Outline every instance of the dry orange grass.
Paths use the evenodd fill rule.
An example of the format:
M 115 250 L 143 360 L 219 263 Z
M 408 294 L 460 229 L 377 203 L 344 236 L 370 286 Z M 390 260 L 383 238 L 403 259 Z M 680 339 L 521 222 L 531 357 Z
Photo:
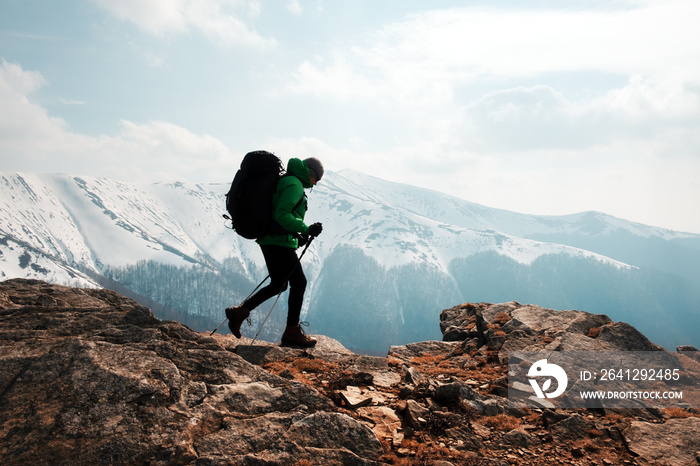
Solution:
M 520 420 L 513 416 L 505 414 L 497 414 L 499 415 L 485 417 L 481 421 L 481 423 L 488 427 L 498 431 L 509 431 L 518 428 L 520 425 Z
M 681 408 L 677 407 L 672 407 L 674 408 L 668 408 L 663 410 L 666 415 L 670 418 L 687 418 L 691 416 L 691 413 L 686 409 Z
M 410 364 L 420 366 L 431 365 L 429 366 L 437 365 L 441 362 L 445 360 L 445 356 L 429 354 L 425 355 L 411 358 L 409 361 Z
M 329 363 L 321 359 L 297 359 L 293 361 L 292 366 L 295 369 L 299 372 L 316 373 L 327 372 L 338 369 L 338 366 L 335 364 Z
M 425 355 L 423 356 L 415 357 L 410 359 L 409 362 L 412 366 L 417 367 L 420 372 L 429 376 L 443 375 L 460 376 L 464 376 L 466 371 L 456 366 L 452 360 L 444 355 Z
M 600 450 L 600 446 L 595 443 L 589 439 L 583 439 L 573 443 L 573 448 L 578 448 L 590 452 L 596 452 Z
M 287 363 L 279 362 L 280 361 L 276 361 L 274 362 L 270 362 L 263 365 L 263 369 L 278 375 L 284 370 L 287 369 L 288 365 Z

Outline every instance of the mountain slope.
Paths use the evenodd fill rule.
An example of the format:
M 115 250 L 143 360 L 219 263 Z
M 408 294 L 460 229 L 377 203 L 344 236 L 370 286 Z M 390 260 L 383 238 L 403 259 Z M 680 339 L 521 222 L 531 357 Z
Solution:
M 700 263 L 700 235 L 680 232 L 646 225 L 621 219 L 599 212 L 592 211 L 560 216 L 531 215 L 491 208 L 459 199 L 439 192 L 388 182 L 358 172 L 346 171 L 341 172 L 345 181 L 344 190 L 362 190 L 380 203 L 396 206 L 446 224 L 479 230 L 494 231 L 517 237 L 571 246 L 600 254 L 631 265 L 650 267 L 684 276 L 695 281 L 700 285 L 700 267 L 690 265 Z
M 433 191 L 387 182 L 356 172 L 327 173 L 322 183 L 309 193 L 308 222 L 322 221 L 325 231 L 313 243 L 303 261 L 309 284 L 303 315 L 316 326 L 314 332 L 329 334 L 355 350 L 381 352 L 391 345 L 439 337 L 427 324 L 446 302 L 522 300 L 559 308 L 579 308 L 630 320 L 661 345 L 694 344 L 685 324 L 693 319 L 694 278 L 699 268 L 690 260 L 680 267 L 657 267 L 651 258 L 670 248 L 684 259 L 699 251 L 700 237 L 636 224 L 597 213 L 558 217 L 531 216 L 484 207 Z M 64 175 L 2 173 L 0 177 L 0 263 L 3 276 L 47 279 L 56 283 L 95 285 L 94 278 L 102 276 L 121 284 L 142 296 L 216 327 L 223 318 L 222 309 L 243 299 L 266 274 L 260 251 L 253 241 L 243 240 L 226 227 L 221 215 L 227 184 L 164 183 L 132 184 L 105 179 Z M 656 244 L 655 249 L 636 250 L 629 264 L 616 257 L 615 235 L 628 235 L 643 245 Z M 283 299 L 262 333 L 263 338 L 277 339 L 285 320 Z M 269 309 L 268 303 L 252 316 L 255 330 Z M 663 311 L 668 328 L 660 332 L 654 318 Z M 575 245 L 585 242 L 593 246 L 589 250 Z

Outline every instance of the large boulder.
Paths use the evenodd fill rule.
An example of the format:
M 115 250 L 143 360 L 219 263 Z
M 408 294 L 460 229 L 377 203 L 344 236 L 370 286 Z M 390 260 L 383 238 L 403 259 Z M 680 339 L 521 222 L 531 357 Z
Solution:
M 443 341 L 453 341 L 473 339 L 479 345 L 487 345 L 497 351 L 505 358 L 509 351 L 538 351 L 544 349 L 550 351 L 663 351 L 661 347 L 649 341 L 643 334 L 624 322 L 613 322 L 608 316 L 575 310 L 553 310 L 534 305 L 524 305 L 514 301 L 508 303 L 494 304 L 485 303 L 473 304 L 469 303 L 442 311 L 440 326 L 443 332 Z
M 630 450 L 637 455 L 658 465 L 679 466 L 689 466 L 698 464 L 698 454 L 700 450 L 700 418 L 692 417 L 678 419 L 671 419 L 662 424 L 639 421 L 633 421 L 630 426 L 623 432 Z
M 148 309 L 111 291 L 72 289 L 30 280 L 12 280 L 0 283 L 0 455 L 5 465 L 44 464 L 236 464 L 259 464 L 264 456 L 282 464 L 303 461 L 370 465 L 383 452 L 371 430 L 349 417 L 339 413 L 332 401 L 307 385 L 282 378 L 250 363 L 234 353 L 234 338 L 197 333 L 178 323 L 157 320 Z

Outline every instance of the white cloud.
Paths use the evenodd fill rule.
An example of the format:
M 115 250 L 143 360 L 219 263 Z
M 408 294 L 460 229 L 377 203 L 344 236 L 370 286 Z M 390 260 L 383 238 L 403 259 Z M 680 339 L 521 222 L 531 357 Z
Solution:
M 301 16 L 303 13 L 303 9 L 299 1 L 300 0 L 288 0 L 287 5 L 286 7 L 289 12 L 296 16 Z
M 0 108 L 0 165 L 4 170 L 25 171 L 36 171 L 38 166 L 42 172 L 65 172 L 98 175 L 117 179 L 158 181 L 166 179 L 221 180 L 222 174 L 234 172 L 237 164 L 229 149 L 220 140 L 208 135 L 197 135 L 182 127 L 167 122 L 157 121 L 141 124 L 123 120 L 120 134 L 113 136 L 104 135 L 93 137 L 72 132 L 64 120 L 50 116 L 45 108 L 32 101 L 31 95 L 46 83 L 40 73 L 24 70 L 18 65 L 3 61 L 0 70 L 0 100 L 3 104 Z
M 477 101 L 467 106 L 465 112 L 467 120 L 464 124 L 466 129 L 463 133 L 465 145 L 479 151 L 491 152 L 505 150 L 523 151 L 533 148 L 570 146 L 581 130 L 573 126 L 576 118 L 574 106 L 567 102 L 563 96 L 550 87 L 541 85 L 530 88 L 520 87 L 512 89 L 490 92 Z
M 328 53 L 331 59 L 320 57 L 300 65 L 289 88 L 293 93 L 322 94 L 344 100 L 350 95 L 371 100 L 380 95 L 391 99 L 392 104 L 405 106 L 441 103 L 452 99 L 456 88 L 484 80 L 499 80 L 538 76 L 549 73 L 588 71 L 628 75 L 675 77 L 681 76 L 687 81 L 700 82 L 700 30 L 695 23 L 700 14 L 700 3 L 693 0 L 651 2 L 628 10 L 603 9 L 585 10 L 511 10 L 477 7 L 431 11 L 411 15 L 368 36 L 360 43 L 347 44 Z
M 612 89 L 602 96 L 589 101 L 575 102 L 569 101 L 552 87 L 539 85 L 528 88 L 522 87 L 491 92 L 467 106 L 464 112 L 466 121 L 461 122 L 464 145 L 476 150 L 489 152 L 505 150 L 516 151 L 525 151 L 533 149 L 581 149 L 610 144 L 613 140 L 654 141 L 672 128 L 694 130 L 700 125 L 700 88 L 685 85 L 670 81 L 657 81 L 634 75 L 625 87 Z
M 109 11 L 120 19 L 130 21 L 146 32 L 156 35 L 187 32 L 188 27 L 186 13 L 187 2 L 180 0 L 125 0 L 117 2 L 106 0 L 93 0 L 96 4 Z
M 201 181 L 216 180 L 220 178 L 224 169 L 234 170 L 235 162 L 230 150 L 220 140 L 208 135 L 197 135 L 182 127 L 168 122 L 152 121 L 146 124 L 136 124 L 129 121 L 121 120 L 122 131 L 117 137 L 106 139 L 100 150 L 119 161 L 112 169 L 122 171 L 128 179 L 138 178 L 151 180 L 174 179 L 182 179 L 186 176 L 190 179 Z M 133 168 L 139 171 L 135 174 L 128 173 Z
M 0 69 L 0 114 L 0 143 L 11 149 L 21 150 L 25 142 L 35 146 L 44 144 L 42 135 L 49 134 L 55 139 L 60 139 L 67 125 L 64 120 L 49 116 L 45 108 L 31 101 L 30 97 L 47 83 L 40 73 L 23 70 L 20 65 L 3 60 Z M 2 151 L 3 157 L 10 153 Z
M 658 116 L 666 120 L 690 119 L 697 119 L 700 114 L 700 81 L 696 81 L 694 85 L 679 79 L 665 79 L 661 81 L 636 75 L 631 77 L 627 86 L 621 89 L 613 89 L 603 98 L 597 104 L 605 107 L 608 111 L 624 115 L 631 120 L 648 119 L 651 115 Z
M 293 80 L 286 88 L 293 93 L 301 95 L 308 94 L 324 98 L 329 97 L 345 102 L 356 98 L 373 99 L 383 93 L 383 89 L 380 83 L 375 82 L 360 74 L 353 68 L 353 64 L 341 55 L 335 54 L 328 61 L 329 65 L 318 66 L 308 61 L 304 61 L 293 74 Z
M 10 98 L 11 95 L 20 96 L 33 93 L 46 84 L 46 81 L 40 73 L 24 71 L 19 64 L 8 62 L 2 58 L 2 66 L 0 69 L 0 89 L 3 93 L 3 97 Z
M 257 17 L 260 13 L 260 3 L 256 1 L 230 0 L 122 0 L 117 2 L 110 0 L 92 0 L 97 4 L 120 19 L 131 22 L 144 31 L 155 36 L 166 36 L 197 31 L 214 42 L 229 45 L 238 44 L 257 47 L 270 47 L 276 45 L 275 39 L 262 37 L 244 19 Z

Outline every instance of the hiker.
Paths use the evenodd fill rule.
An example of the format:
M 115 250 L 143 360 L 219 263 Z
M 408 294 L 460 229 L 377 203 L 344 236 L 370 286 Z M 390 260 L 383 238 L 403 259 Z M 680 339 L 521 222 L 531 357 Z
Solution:
M 296 249 L 308 241 L 322 232 L 322 223 L 315 223 L 309 226 L 304 223 L 304 218 L 307 208 L 307 204 L 304 189 L 313 187 L 322 177 L 325 171 L 322 164 L 316 157 L 304 159 L 292 158 L 288 161 L 287 172 L 278 182 L 272 198 L 273 219 L 289 233 L 265 235 L 256 240 L 262 251 L 271 280 L 269 284 L 250 297 L 240 305 L 227 308 L 225 312 L 229 322 L 229 329 L 234 336 L 241 338 L 240 328 L 243 321 L 248 318 L 251 311 L 268 299 L 284 291 L 289 286 L 287 325 L 281 340 L 283 346 L 313 347 L 317 341 L 305 335 L 300 325 L 300 315 L 307 281 L 296 253 Z

